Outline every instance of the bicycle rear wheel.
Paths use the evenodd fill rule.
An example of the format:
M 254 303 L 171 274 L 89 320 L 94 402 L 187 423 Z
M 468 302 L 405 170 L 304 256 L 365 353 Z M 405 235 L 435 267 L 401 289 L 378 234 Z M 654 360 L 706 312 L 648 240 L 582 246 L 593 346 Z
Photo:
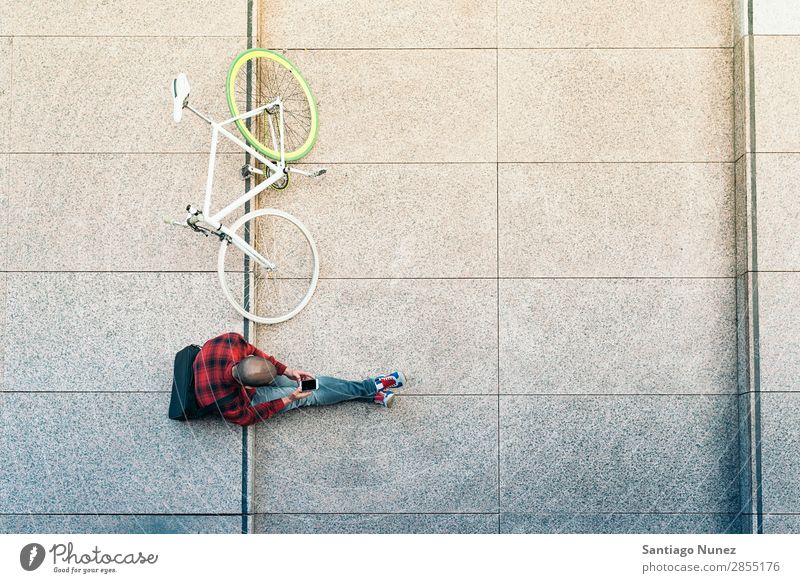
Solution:
M 230 227 L 236 234 L 246 240 L 262 255 L 277 266 L 276 271 L 268 271 L 234 245 L 226 241 L 221 242 L 218 259 L 218 273 L 224 294 L 237 311 L 245 317 L 257 323 L 276 324 L 292 318 L 308 304 L 316 288 L 319 274 L 319 264 L 316 246 L 307 229 L 292 215 L 276 209 L 259 209 L 243 216 Z
M 254 48 L 241 53 L 231 64 L 226 81 L 226 93 L 229 109 L 234 117 L 272 101 L 277 97 L 281 98 L 284 108 L 284 141 L 285 159 L 290 162 L 300 159 L 310 151 L 316 141 L 318 125 L 317 107 L 309 87 L 294 65 L 280 54 L 261 48 Z M 262 154 L 274 160 L 280 160 L 280 150 L 273 147 L 269 123 L 271 118 L 276 137 L 278 139 L 279 117 L 277 113 L 271 114 L 265 111 L 251 119 L 249 123 L 238 119 L 235 124 L 247 142 Z

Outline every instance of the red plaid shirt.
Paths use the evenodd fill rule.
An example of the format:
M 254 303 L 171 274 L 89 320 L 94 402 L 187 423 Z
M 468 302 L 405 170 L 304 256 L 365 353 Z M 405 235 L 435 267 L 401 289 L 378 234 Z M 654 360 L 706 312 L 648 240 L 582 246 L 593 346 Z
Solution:
M 264 402 L 253 406 L 250 400 L 257 390 L 252 387 L 244 387 L 233 378 L 232 371 L 233 366 L 244 357 L 255 354 L 273 362 L 280 376 L 285 372 L 287 366 L 247 342 L 241 334 L 231 332 L 220 335 L 205 342 L 193 363 L 195 390 L 199 407 L 207 406 L 233 392 L 237 392 L 240 398 L 235 398 L 220 407 L 222 414 L 228 420 L 243 427 L 271 417 L 285 407 L 281 399 Z

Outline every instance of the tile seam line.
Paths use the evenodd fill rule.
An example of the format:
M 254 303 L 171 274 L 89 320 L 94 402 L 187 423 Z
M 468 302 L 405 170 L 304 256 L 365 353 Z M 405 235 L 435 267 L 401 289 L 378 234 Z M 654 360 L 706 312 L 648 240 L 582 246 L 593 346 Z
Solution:
M 657 46 L 647 45 L 605 45 L 587 46 L 565 45 L 539 46 L 516 46 L 495 44 L 482 46 L 398 46 L 394 47 L 360 46 L 341 47 L 319 46 L 290 47 L 271 45 L 270 49 L 285 51 L 425 51 L 438 50 L 442 51 L 459 50 L 529 50 L 533 51 L 544 50 L 638 50 L 645 51 L 668 50 L 726 50 L 734 47 L 723 45 L 707 45 L 679 46 L 661 45 Z M 226 34 L 186 34 L 182 35 L 170 34 L 19 34 L 0 34 L 0 39 L 34 39 L 38 38 L 49 39 L 67 38 L 106 39 L 216 39 L 234 38 L 242 39 L 247 37 L 233 33 Z M 755 34 L 759 37 L 796 37 L 800 36 L 796 34 Z
M 712 397 L 717 398 L 742 396 L 750 393 L 699 393 L 599 393 L 595 392 L 591 393 L 499 393 L 491 392 L 489 393 L 409 393 L 397 394 L 397 398 L 433 397 L 437 398 L 446 397 L 490 398 L 501 397 L 649 397 Z M 1 390 L 0 395 L 29 394 L 53 395 L 58 394 L 99 395 L 115 395 L 119 396 L 136 395 L 169 395 L 170 391 L 148 391 L 78 390 Z M 785 394 L 800 395 L 800 391 L 769 391 L 768 394 Z
M 178 517 L 189 516 L 205 516 L 236 517 L 241 514 L 238 512 L 221 512 L 217 513 L 213 512 L 182 513 L 178 512 L 172 513 L 154 513 L 142 512 L 138 513 L 126 512 L 28 512 L 0 512 L 0 516 L 174 516 Z
M 713 512 L 691 511 L 687 512 L 665 511 L 600 511 L 594 512 L 590 511 L 576 512 L 563 510 L 559 511 L 534 512 L 520 511 L 505 511 L 498 514 L 516 514 L 549 516 L 554 515 L 581 515 L 585 516 L 606 515 L 654 515 L 697 516 L 728 516 L 735 515 L 735 512 Z M 451 512 L 445 511 L 437 512 L 433 511 L 417 512 L 376 512 L 372 511 L 358 512 L 276 512 L 270 512 L 254 513 L 265 515 L 314 515 L 323 516 L 330 515 L 334 516 L 343 515 L 383 515 L 387 514 L 398 515 L 440 515 L 495 516 L 498 512 L 488 511 L 477 511 Z M 800 513 L 780 513 L 784 514 L 795 514 L 800 515 Z
M 12 36 L 10 44 L 10 56 L 11 62 L 9 66 L 9 99 L 8 108 L 5 113 L 8 126 L 4 137 L 8 148 L 11 140 L 11 114 L 13 110 L 14 94 L 14 73 L 15 51 L 15 40 Z M 8 212 L 10 206 L 9 202 L 10 196 L 10 184 L 12 171 L 11 162 L 11 154 L 7 152 L 2 155 L 7 166 L 4 169 L 3 181 L 0 187 L 3 191 L 2 197 L 4 198 L 5 211 Z M 3 248 L 4 255 L 3 258 L 3 263 L 8 265 L 8 253 L 10 245 L 10 239 L 7 219 L 4 235 Z M 4 299 L 6 312 L 8 307 L 7 290 Z M 5 373 L 6 364 L 5 360 L 7 357 L 4 352 L 3 372 Z M 7 312 L 4 318 L 4 326 L 7 331 Z M 4 373 L 4 383 L 6 377 Z
M 241 534 L 249 534 L 249 521 L 248 514 L 253 493 L 249 491 L 248 485 L 249 473 L 249 461 L 248 456 L 250 427 L 241 427 Z M 244 275 L 243 282 L 244 308 L 246 312 L 250 310 L 250 274 L 248 257 L 245 253 L 243 260 L 243 271 Z M 252 48 L 253 44 L 252 26 L 253 12 L 253 0 L 247 0 L 246 9 L 246 27 L 247 49 Z M 246 342 L 250 342 L 250 321 L 243 316 L 243 336 Z M 248 74 L 246 101 L 249 109 L 251 101 L 251 76 Z M 251 182 L 249 177 L 245 180 L 244 189 L 245 194 L 250 188 Z M 250 200 L 245 203 L 244 214 L 250 213 Z M 249 229 L 246 228 L 244 234 L 245 241 L 249 241 L 250 237 Z M 249 153 L 245 152 L 245 165 L 249 164 L 250 158 Z
M 756 271 L 759 273 L 780 273 L 791 274 L 800 273 L 800 268 L 792 270 L 763 269 Z M 737 277 L 747 274 L 753 274 L 757 272 L 754 270 L 747 270 L 737 274 Z
M 236 517 L 241 514 L 237 512 L 228 513 L 224 512 L 218 513 L 211 512 L 199 513 L 151 513 L 143 512 L 139 513 L 123 512 L 95 512 L 91 513 L 73 512 L 56 512 L 52 513 L 44 512 L 33 512 L 29 513 L 19 512 L 0 512 L 0 516 L 161 516 L 166 517 L 170 516 L 183 517 L 201 516 L 208 517 Z M 425 511 L 421 512 L 294 512 L 255 512 L 247 513 L 251 516 L 266 515 L 366 515 L 384 515 L 388 514 L 397 515 L 440 515 L 495 516 L 498 512 L 488 511 L 476 511 L 454 512 L 443 511 L 439 512 Z
M 744 153 L 736 158 L 737 144 L 737 91 L 736 82 L 738 77 L 737 72 L 737 49 L 738 43 L 734 42 L 731 58 L 732 71 L 731 78 L 733 86 L 731 111 L 733 132 L 733 148 L 735 161 L 733 171 L 733 221 L 734 263 L 734 314 L 735 330 L 734 343 L 736 359 L 734 386 L 738 394 L 740 387 L 741 372 L 739 333 L 741 322 L 739 309 L 740 301 L 740 296 L 737 271 L 740 259 L 739 255 L 738 232 L 738 207 L 737 203 L 739 188 L 737 166 Z M 735 403 L 737 420 L 737 455 L 738 471 L 735 477 L 737 488 L 737 512 L 728 528 L 736 524 L 735 530 L 742 533 L 742 514 L 750 508 L 745 508 L 742 498 L 742 476 L 744 472 L 742 456 L 742 415 L 741 396 L 737 394 Z
M 332 281 L 459 281 L 482 281 L 507 280 L 511 281 L 522 280 L 735 280 L 738 275 L 724 276 L 637 276 L 632 276 L 480 276 L 406 277 L 320 277 L 319 280 Z M 203 275 L 216 274 L 218 271 L 197 271 L 157 270 L 139 271 L 107 270 L 64 270 L 58 271 L 36 270 L 0 270 L 0 273 L 25 275 L 54 274 L 115 274 L 138 275 L 190 274 Z M 798 273 L 798 271 L 786 270 L 788 271 L 763 271 L 760 273 Z M 241 274 L 246 272 L 229 272 L 225 273 Z
M 490 163 L 485 160 L 469 161 L 439 161 L 433 160 L 400 162 L 388 161 L 335 161 L 301 162 L 297 165 L 313 167 L 321 164 L 333 166 L 338 165 L 425 165 L 432 166 L 452 164 L 457 165 L 471 165 L 475 166 L 500 164 L 505 165 L 548 164 L 556 165 L 579 164 L 607 164 L 611 165 L 636 164 L 646 165 L 651 164 L 672 164 L 695 165 L 724 164 L 735 164 L 741 156 L 736 159 L 728 160 L 499 160 Z M 792 152 L 778 152 L 782 153 L 794 153 Z
M 102 155 L 107 156 L 162 156 L 169 155 L 192 156 L 202 156 L 207 157 L 210 152 L 201 150 L 189 151 L 87 151 L 79 151 L 7 151 L 2 153 L 15 156 L 79 156 L 83 155 L 90 156 Z M 233 150 L 217 151 L 217 156 L 232 157 L 241 155 Z
M 685 51 L 717 51 L 732 50 L 734 46 L 592 46 L 588 47 L 574 46 L 546 46 L 530 47 L 508 46 L 454 46 L 450 47 L 432 46 L 397 47 L 284 47 L 272 45 L 266 48 L 278 51 L 308 51 L 331 52 L 359 51 L 368 52 L 411 51 L 553 51 L 662 51 L 670 50 Z
M 92 35 L 86 34 L 56 34 L 52 35 L 40 34 L 15 34 L 11 35 L 0 35 L 0 38 L 16 38 L 25 39 L 48 38 L 91 39 L 193 39 L 201 40 L 206 39 L 237 39 L 241 40 L 247 37 L 233 34 L 209 35 L 174 35 L 170 34 L 160 35 L 128 35 L 96 34 Z
M 500 165 L 499 158 L 500 149 L 499 142 L 499 77 L 500 73 L 499 52 L 499 29 L 498 24 L 499 0 L 495 0 L 495 66 L 496 80 L 495 103 L 495 132 L 496 142 L 495 149 L 496 163 L 496 174 L 495 178 L 496 190 L 495 220 L 496 268 L 496 283 L 495 287 L 496 299 L 496 347 L 497 355 L 496 368 L 497 390 L 497 423 L 496 427 L 497 437 L 497 471 L 496 475 L 497 481 L 497 533 L 501 534 L 501 513 L 502 509 L 501 478 L 501 437 L 500 428 L 501 412 L 500 401 L 501 363 L 500 348 L 501 344 L 500 323 L 501 319 L 500 312 L 500 267 L 501 263 L 500 254 L 500 205 L 499 184 L 500 178 L 499 169 Z
M 642 165 L 671 164 L 694 165 L 727 164 L 735 164 L 737 160 L 577 160 L 536 160 L 530 161 L 501 160 L 494 162 L 488 162 L 484 160 L 463 160 L 459 161 L 445 160 L 438 161 L 429 159 L 421 160 L 412 160 L 404 162 L 386 161 L 309 161 L 295 164 L 301 166 L 333 166 L 382 165 L 389 166 L 402 165 L 406 166 L 411 165 L 429 166 L 450 165 L 488 166 L 496 164 L 507 165 L 523 165 L 542 164 L 563 165 L 572 164 L 595 165 L 603 164 L 612 165 L 631 165 L 638 164 Z M 209 152 L 200 150 L 190 151 L 79 151 L 4 151 L 0 153 L 15 156 L 92 156 L 96 155 L 115 156 L 152 156 L 179 155 L 188 156 L 192 155 L 207 156 Z M 237 152 L 231 150 L 218 152 L 217 156 L 238 156 Z M 778 154 L 796 154 L 800 152 L 770 152 L 761 153 Z
M 496 164 L 505 165 L 523 165 L 542 164 L 563 165 L 572 164 L 595 165 L 603 164 L 612 165 L 647 165 L 666 164 L 699 165 L 722 164 L 735 164 L 741 156 L 735 160 L 577 160 L 536 160 L 530 161 L 499 160 L 495 162 L 488 162 L 484 160 L 463 161 L 442 160 L 438 161 L 429 159 L 421 160 L 412 160 L 404 162 L 386 161 L 309 161 L 295 164 L 301 166 L 353 166 L 380 165 L 391 166 L 402 165 L 406 166 L 411 165 L 430 166 L 453 165 L 487 166 Z M 13 156 L 92 156 L 96 155 L 113 156 L 164 156 L 168 155 L 197 156 L 207 156 L 209 152 L 200 150 L 190 151 L 79 151 L 4 151 L 0 153 Z M 238 156 L 237 152 L 232 150 L 218 152 L 217 156 Z M 774 152 L 770 151 L 761 153 L 776 154 L 796 154 L 800 152 Z
M 366 515 L 371 516 L 394 515 L 398 516 L 415 515 L 483 516 L 497 516 L 498 512 L 490 511 L 466 511 L 462 512 L 454 511 L 398 511 L 376 512 L 372 511 L 356 512 L 275 512 L 248 513 L 252 516 L 267 515 L 278 516 L 282 515 L 305 516 L 357 516 Z M 236 517 L 241 514 L 237 512 L 227 513 L 223 512 L 219 513 L 210 512 L 200 513 L 161 513 L 101 512 L 86 513 L 78 512 L 0 512 L 0 516 L 36 517 L 41 516 L 128 516 L 189 517 Z M 565 510 L 546 512 L 504 511 L 498 514 L 514 514 L 549 516 L 557 515 L 580 515 L 585 516 L 608 515 L 629 515 L 633 516 L 644 515 L 701 516 L 728 516 L 737 514 L 733 512 L 708 512 L 696 511 L 684 512 L 662 511 L 592 511 L 576 512 Z M 800 516 L 798 512 L 766 512 L 765 516 Z
M 757 534 L 763 534 L 762 460 L 761 439 L 761 411 L 760 394 L 761 390 L 760 357 L 760 336 L 758 278 L 757 233 L 757 205 L 756 154 L 752 153 L 750 163 L 751 174 L 750 178 L 751 190 L 750 196 L 751 204 L 752 259 L 753 263 L 752 286 L 751 292 L 752 296 L 753 314 L 752 318 L 753 328 L 753 367 L 754 379 L 753 404 L 754 427 L 755 483 Z M 748 53 L 749 59 L 748 68 L 749 86 L 748 95 L 750 99 L 749 108 L 749 129 L 751 147 L 757 151 L 756 139 L 755 72 L 754 54 L 755 50 L 753 0 L 748 0 Z

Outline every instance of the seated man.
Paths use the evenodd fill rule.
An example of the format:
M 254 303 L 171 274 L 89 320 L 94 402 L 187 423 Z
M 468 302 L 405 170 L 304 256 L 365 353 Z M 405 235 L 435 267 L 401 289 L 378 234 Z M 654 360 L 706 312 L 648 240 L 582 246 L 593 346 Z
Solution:
M 313 375 L 305 371 L 290 369 L 280 362 L 247 342 L 240 333 L 225 333 L 205 342 L 193 364 L 195 391 L 199 408 L 207 406 L 235 391 L 240 396 L 222 405 L 220 409 L 225 418 L 235 424 L 246 426 L 300 406 L 327 405 L 349 400 L 369 400 L 386 407 L 391 406 L 395 397 L 392 389 L 402 388 L 406 383 L 403 373 L 397 372 L 361 381 L 351 381 L 322 376 L 318 378 L 319 388 L 312 391 L 303 391 L 297 386 L 301 380 L 314 379 Z

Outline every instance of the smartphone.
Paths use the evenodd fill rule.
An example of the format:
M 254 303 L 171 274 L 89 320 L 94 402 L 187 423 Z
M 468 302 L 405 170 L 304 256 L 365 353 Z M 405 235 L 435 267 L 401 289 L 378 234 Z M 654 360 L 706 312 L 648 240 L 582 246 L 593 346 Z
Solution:
M 317 379 L 312 379 L 308 380 L 302 380 L 300 387 L 302 391 L 312 391 L 318 389 L 319 384 Z

